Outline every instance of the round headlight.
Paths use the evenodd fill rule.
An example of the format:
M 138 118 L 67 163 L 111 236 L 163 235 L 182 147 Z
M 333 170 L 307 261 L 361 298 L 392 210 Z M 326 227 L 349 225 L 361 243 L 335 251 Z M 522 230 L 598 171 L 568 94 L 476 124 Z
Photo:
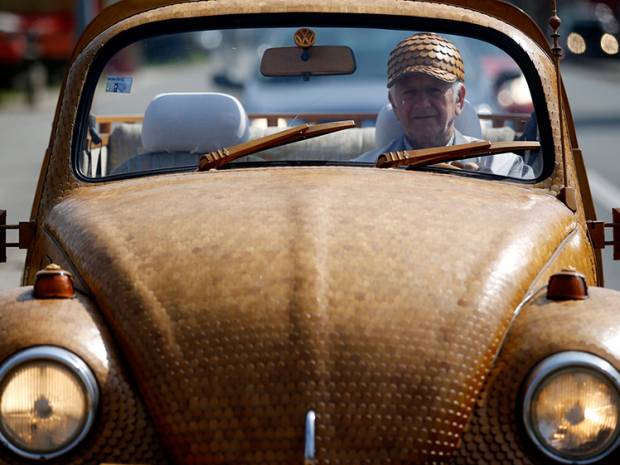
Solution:
M 0 441 L 12 451 L 24 457 L 35 459 L 52 459 L 72 449 L 88 432 L 92 425 L 99 397 L 98 387 L 92 372 L 82 360 L 72 353 L 56 347 L 45 346 L 28 349 L 16 354 L 0 366 Z
M 572 32 L 567 36 L 567 45 L 570 51 L 574 54 L 579 55 L 585 53 L 587 47 L 584 37 L 578 33 Z
M 613 55 L 618 54 L 619 50 L 620 50 L 620 46 L 617 39 L 612 34 L 606 33 L 601 37 L 600 44 L 601 48 L 605 53 L 609 55 Z
M 561 463 L 580 464 L 592 463 L 606 456 L 616 448 L 620 441 L 620 373 L 606 361 L 591 354 L 580 352 L 563 352 L 547 358 L 536 367 L 527 381 L 524 400 L 523 419 L 529 437 L 543 453 Z

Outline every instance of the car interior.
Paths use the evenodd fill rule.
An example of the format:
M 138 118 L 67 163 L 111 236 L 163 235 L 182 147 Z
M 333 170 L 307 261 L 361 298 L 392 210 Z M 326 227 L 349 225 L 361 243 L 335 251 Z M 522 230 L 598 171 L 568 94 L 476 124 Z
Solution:
M 358 74 L 369 66 L 363 63 L 364 53 L 353 48 L 336 45 L 325 46 L 305 66 L 303 54 L 313 49 L 291 46 L 278 48 L 267 42 L 260 45 L 225 41 L 208 50 L 199 50 L 193 45 L 187 46 L 187 37 L 183 37 L 182 48 L 192 50 L 187 57 L 179 58 L 168 50 L 175 42 L 166 47 L 152 46 L 152 39 L 132 44 L 116 53 L 102 71 L 89 114 L 89 127 L 76 164 L 81 175 L 90 180 L 156 172 L 195 169 L 201 156 L 264 137 L 301 123 L 315 124 L 331 121 L 353 121 L 356 127 L 310 139 L 268 148 L 236 160 L 240 167 L 254 163 L 285 162 L 302 162 L 351 163 L 362 154 L 384 146 L 404 132 L 386 98 L 385 77 L 368 81 L 366 88 L 379 95 L 378 105 L 352 110 L 347 100 L 361 100 L 356 95 L 344 96 L 340 111 L 332 111 L 329 105 L 339 98 L 329 93 L 330 84 L 339 78 L 353 86 L 361 79 Z M 471 137 L 492 142 L 505 142 L 538 137 L 534 112 L 506 111 L 498 105 L 490 109 L 476 83 L 471 83 L 473 102 L 466 98 L 463 110 L 455 121 L 456 130 Z M 273 98 L 263 105 L 256 105 L 256 97 L 246 97 L 256 71 L 246 73 L 245 91 L 222 84 L 219 75 L 205 85 L 198 80 L 185 85 L 172 68 L 186 66 L 189 73 L 204 68 L 203 58 L 208 66 L 223 60 L 224 66 L 233 67 L 235 60 L 255 61 L 268 77 L 269 86 L 283 90 L 279 111 L 272 110 Z M 307 111 L 289 105 L 283 87 L 291 85 L 300 95 L 325 82 L 314 99 L 324 103 L 325 111 Z M 495 52 L 485 57 L 489 69 L 499 66 L 517 66 L 507 55 Z M 138 92 L 142 83 L 156 79 L 162 81 L 133 96 L 131 86 Z M 521 155 L 529 158 L 532 164 L 542 165 L 537 150 Z M 349 50 L 351 54 L 341 64 L 333 54 Z M 131 56 L 130 65 L 118 65 L 122 58 Z M 386 58 L 393 43 L 382 44 Z M 534 126 L 534 137 L 525 132 L 528 126 Z M 291 63 L 291 58 L 299 55 L 299 62 Z M 461 47 L 465 49 L 468 43 L 463 39 Z M 161 72 L 168 80 L 158 78 Z M 403 36 L 411 31 L 399 31 Z

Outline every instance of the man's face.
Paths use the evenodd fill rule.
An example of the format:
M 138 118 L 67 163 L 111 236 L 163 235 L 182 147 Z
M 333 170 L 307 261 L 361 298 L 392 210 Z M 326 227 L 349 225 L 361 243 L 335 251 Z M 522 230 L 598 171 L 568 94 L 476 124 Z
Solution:
M 389 97 L 395 113 L 409 140 L 415 148 L 442 146 L 448 143 L 454 132 L 454 121 L 456 117 L 462 111 L 465 94 L 465 87 L 460 85 L 460 91 L 455 95 L 454 85 L 440 80 L 428 75 L 419 73 L 406 76 L 398 80 L 390 90 Z

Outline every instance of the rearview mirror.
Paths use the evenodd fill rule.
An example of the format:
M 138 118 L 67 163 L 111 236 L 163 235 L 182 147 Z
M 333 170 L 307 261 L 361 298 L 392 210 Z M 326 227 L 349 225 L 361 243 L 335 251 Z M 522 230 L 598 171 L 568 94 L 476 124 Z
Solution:
M 345 75 L 354 73 L 356 69 L 356 64 L 353 52 L 348 46 L 314 46 L 307 48 L 292 47 L 270 48 L 264 52 L 261 62 L 261 72 L 264 76 L 273 77 L 301 76 L 306 79 L 311 76 L 328 75 Z

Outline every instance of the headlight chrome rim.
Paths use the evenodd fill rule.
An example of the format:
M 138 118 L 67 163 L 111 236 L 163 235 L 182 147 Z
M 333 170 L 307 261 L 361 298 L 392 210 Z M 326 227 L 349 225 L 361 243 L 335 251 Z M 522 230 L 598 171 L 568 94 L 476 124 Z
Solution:
M 8 358 L 0 367 L 0 387 L 4 384 L 6 377 L 16 368 L 26 363 L 40 361 L 51 361 L 61 364 L 77 376 L 84 386 L 87 404 L 86 418 L 80 432 L 70 442 L 59 449 L 46 453 L 36 453 L 25 450 L 16 445 L 6 436 L 4 430 L 0 427 L 0 443 L 16 454 L 27 459 L 40 460 L 48 460 L 61 456 L 74 448 L 81 442 L 91 429 L 95 418 L 99 400 L 99 388 L 95 377 L 88 365 L 79 357 L 73 353 L 63 348 L 52 346 L 35 346 L 21 351 Z
M 590 370 L 609 381 L 620 398 L 620 373 L 607 361 L 595 355 L 586 352 L 572 351 L 567 351 L 551 355 L 536 366 L 526 381 L 523 402 L 522 420 L 529 438 L 541 452 L 559 463 L 585 465 L 597 462 L 611 454 L 620 444 L 620 426 L 616 426 L 615 437 L 604 451 L 583 459 L 575 458 L 566 458 L 554 452 L 541 441 L 532 424 L 532 417 L 531 413 L 532 403 L 537 391 L 549 377 L 565 369 L 573 368 Z

